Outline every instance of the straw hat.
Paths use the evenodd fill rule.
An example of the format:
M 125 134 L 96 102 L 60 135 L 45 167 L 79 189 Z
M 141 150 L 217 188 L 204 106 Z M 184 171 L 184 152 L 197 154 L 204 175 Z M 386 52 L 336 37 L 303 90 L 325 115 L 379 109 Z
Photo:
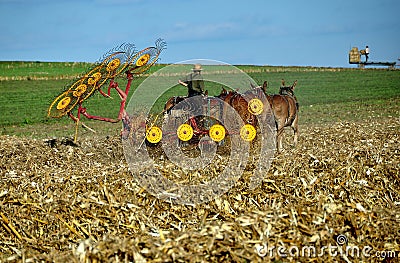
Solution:
M 192 70 L 195 71 L 201 71 L 202 69 L 202 68 L 201 64 L 195 64 Z

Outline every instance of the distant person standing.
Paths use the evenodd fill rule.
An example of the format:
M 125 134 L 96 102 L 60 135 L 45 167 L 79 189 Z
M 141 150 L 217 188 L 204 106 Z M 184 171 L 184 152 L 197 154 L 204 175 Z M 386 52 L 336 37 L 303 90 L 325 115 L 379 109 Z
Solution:
M 367 45 L 365 49 L 365 54 L 366 62 L 368 62 L 369 54 L 370 50 L 369 52 L 369 48 Z

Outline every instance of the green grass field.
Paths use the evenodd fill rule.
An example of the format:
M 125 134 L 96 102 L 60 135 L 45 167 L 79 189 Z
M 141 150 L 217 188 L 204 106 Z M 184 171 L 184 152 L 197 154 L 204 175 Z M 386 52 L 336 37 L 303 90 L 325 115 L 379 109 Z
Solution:
M 341 121 L 358 121 L 369 118 L 393 116 L 397 118 L 400 114 L 400 70 L 372 69 L 330 68 L 251 66 L 238 66 L 248 74 L 260 85 L 266 79 L 269 83 L 269 94 L 277 93 L 282 78 L 289 84 L 298 79 L 296 94 L 301 106 L 300 125 L 306 125 L 330 123 Z M 41 137 L 64 135 L 69 135 L 73 132 L 64 129 L 73 129 L 72 121 L 66 117 L 59 119 L 52 119 L 47 117 L 47 108 L 55 97 L 91 66 L 89 63 L 28 62 L 0 62 L 0 122 L 1 134 Z M 114 99 L 107 99 L 97 93 L 84 103 L 90 113 L 114 118 L 117 115 L 120 101 L 117 94 L 113 93 Z M 178 86 L 164 94 L 159 100 L 155 108 L 162 109 L 163 103 L 167 98 L 173 95 L 186 95 L 186 89 Z M 86 120 L 85 123 L 98 129 L 120 129 L 119 125 L 110 125 L 106 123 Z M 205 83 L 210 95 L 218 95 L 222 86 L 214 83 Z M 131 95 L 146 76 L 133 80 Z M 125 87 L 126 80 L 122 77 L 117 79 L 121 89 Z M 150 73 L 154 72 L 163 67 L 163 65 L 155 65 Z M 177 76 L 176 80 L 183 77 Z

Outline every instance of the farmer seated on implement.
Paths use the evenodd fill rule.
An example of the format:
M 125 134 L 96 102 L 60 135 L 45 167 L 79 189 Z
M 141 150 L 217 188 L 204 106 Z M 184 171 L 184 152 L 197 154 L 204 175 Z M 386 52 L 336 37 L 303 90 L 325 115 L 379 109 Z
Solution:
M 188 88 L 188 97 L 190 97 L 204 94 L 204 82 L 203 78 L 201 74 L 202 69 L 201 64 L 195 64 L 192 70 L 193 72 L 187 75 L 185 79 L 183 80 L 179 80 L 178 83 Z

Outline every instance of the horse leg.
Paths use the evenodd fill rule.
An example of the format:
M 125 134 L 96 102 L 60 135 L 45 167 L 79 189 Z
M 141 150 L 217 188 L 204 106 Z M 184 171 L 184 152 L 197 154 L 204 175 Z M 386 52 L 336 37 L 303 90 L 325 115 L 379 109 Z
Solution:
M 280 153 L 283 149 L 283 142 L 282 144 L 284 132 L 284 128 L 283 127 L 279 129 L 277 133 L 277 139 L 276 143 L 277 147 L 277 152 Z
M 296 148 L 298 141 L 299 134 L 298 121 L 298 115 L 297 115 L 294 120 L 291 126 L 292 130 L 293 128 L 294 136 L 294 145 Z
M 288 96 L 286 96 L 288 108 L 288 121 L 286 125 L 291 127 L 293 129 L 294 133 L 294 147 L 296 147 L 298 140 L 298 112 L 296 104 L 296 102 L 292 97 Z
M 279 121 L 278 119 L 276 126 L 277 126 L 277 131 L 276 142 L 277 152 L 280 153 L 283 149 L 283 145 L 284 127 L 284 120 L 282 121 L 283 120 Z

